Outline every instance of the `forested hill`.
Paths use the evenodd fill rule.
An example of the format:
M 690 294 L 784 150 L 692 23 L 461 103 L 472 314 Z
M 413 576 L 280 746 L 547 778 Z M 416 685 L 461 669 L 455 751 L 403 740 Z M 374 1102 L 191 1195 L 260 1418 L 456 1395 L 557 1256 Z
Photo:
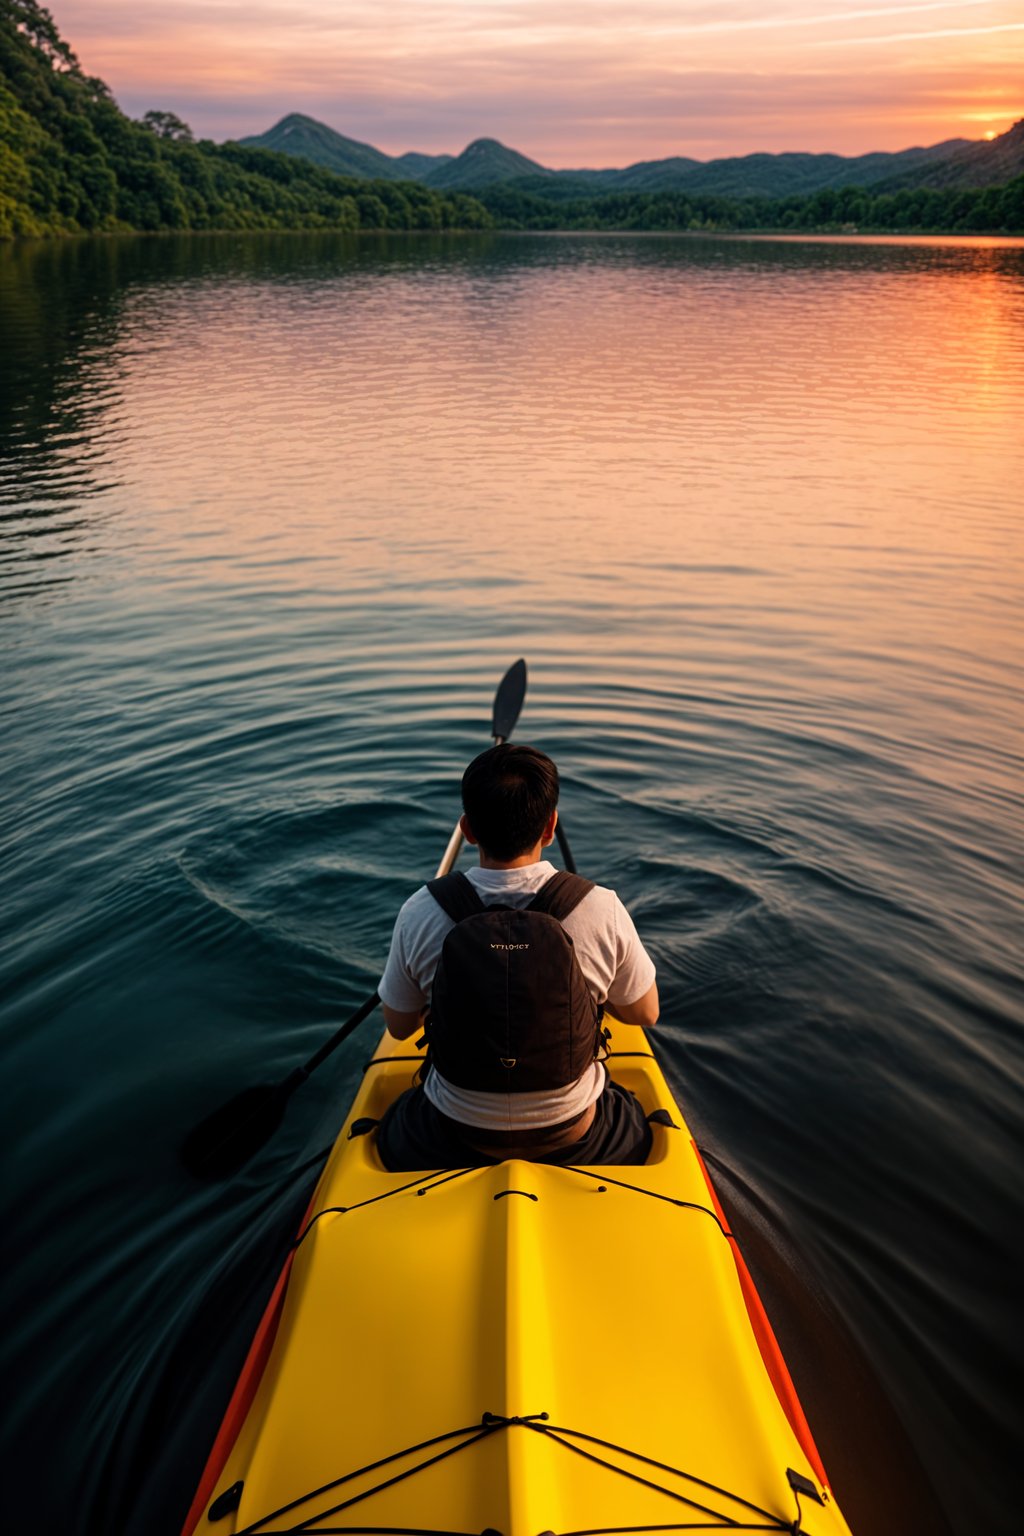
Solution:
M 121 112 L 103 81 L 87 76 L 47 10 L 32 0 L 0 0 L 0 238 L 80 232 L 245 229 L 427 229 L 487 227 L 492 221 L 480 204 L 464 193 L 433 191 L 419 184 L 343 177 L 306 161 L 265 150 L 193 141 L 189 128 L 171 113 L 150 112 L 140 124 Z
M 395 157 L 388 155 L 372 146 L 345 136 L 304 114 L 293 111 L 264 134 L 244 137 L 237 142 L 247 147 L 272 149 L 313 162 L 342 175 L 397 181 L 412 179 L 428 183 L 430 172 L 452 160 L 453 156 L 411 152 Z

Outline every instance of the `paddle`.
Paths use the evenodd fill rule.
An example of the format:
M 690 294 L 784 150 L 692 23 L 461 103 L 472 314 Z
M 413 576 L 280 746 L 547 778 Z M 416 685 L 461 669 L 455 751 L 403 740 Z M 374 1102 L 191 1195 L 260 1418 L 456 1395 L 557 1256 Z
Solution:
M 567 871 L 573 874 L 577 873 L 577 868 L 566 836 L 562 826 L 561 819 L 556 825 L 556 836 L 562 855 L 564 866 Z
M 277 1084 L 261 1084 L 245 1089 L 200 1122 L 188 1133 L 181 1147 L 181 1157 L 186 1169 L 196 1177 L 219 1178 L 235 1173 L 263 1147 L 281 1123 L 291 1095 L 376 1008 L 380 1000 L 375 991 L 308 1060 Z M 527 680 L 526 662 L 520 658 L 505 674 L 496 692 L 492 714 L 492 734 L 498 744 L 508 739 L 515 727 L 525 696 Z M 463 841 L 462 829 L 457 824 L 436 872 L 437 878 L 451 872 Z

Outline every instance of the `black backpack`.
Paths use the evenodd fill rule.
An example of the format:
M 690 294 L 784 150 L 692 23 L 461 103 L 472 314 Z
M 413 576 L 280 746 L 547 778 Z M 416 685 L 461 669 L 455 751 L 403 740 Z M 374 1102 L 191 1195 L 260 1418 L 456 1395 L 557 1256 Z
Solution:
M 599 1006 L 594 1002 L 575 955 L 573 942 L 560 923 L 595 885 L 581 877 L 561 871 L 552 876 L 524 909 L 485 904 L 465 874 L 457 873 L 431 881 L 426 888 L 456 925 L 445 937 L 433 982 L 430 1013 L 425 1025 L 430 1061 L 447 1081 L 464 1089 L 502 1093 L 553 1090 L 574 1084 L 604 1043 Z

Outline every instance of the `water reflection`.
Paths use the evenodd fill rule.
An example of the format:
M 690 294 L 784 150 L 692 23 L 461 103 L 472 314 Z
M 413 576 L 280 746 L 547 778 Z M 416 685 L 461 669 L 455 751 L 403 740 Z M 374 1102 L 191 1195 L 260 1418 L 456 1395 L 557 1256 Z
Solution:
M 992 1276 L 1016 1274 L 1021 865 L 1019 624 L 1024 398 L 1024 248 L 1019 244 L 444 236 L 223 237 L 26 244 L 0 252 L 1 401 L 0 592 L 6 597 L 5 752 L 0 828 L 7 836 L 0 973 L 14 1081 L 47 1085 L 13 1097 L 3 1118 L 32 1156 L 6 1229 L 27 1259 L 6 1310 L 25 1321 L 9 1344 L 19 1446 L 59 1457 L 52 1490 L 23 1519 L 68 1527 L 66 1488 L 82 1490 L 81 1529 L 129 1529 L 145 1496 L 147 1536 L 176 1513 L 218 1405 L 205 1390 L 212 1353 L 225 1385 L 293 1202 L 289 1176 L 332 1132 L 367 1042 L 318 1083 L 246 1190 L 214 1199 L 179 1178 L 172 1152 L 185 1126 L 233 1084 L 281 1074 L 374 985 L 395 908 L 447 840 L 458 770 L 482 743 L 482 710 L 509 659 L 524 652 L 534 666 L 524 730 L 561 761 L 573 848 L 592 873 L 623 890 L 658 961 L 667 1014 L 658 1049 L 696 1125 L 797 1250 L 800 1284 L 819 1279 L 914 1442 L 959 1532 L 998 1527 L 1003 1494 L 998 1455 L 1016 1407 L 1001 1373 L 1016 1313 Z M 148 1434 L 178 1447 L 153 1476 Z M 49 1282 L 75 1253 L 75 1283 Z
M 118 279 L 116 242 L 55 242 L 19 244 L 0 253 L 0 326 L 4 360 L 0 382 L 0 596 L 47 589 L 71 578 L 67 558 L 88 548 L 103 511 L 88 504 L 117 488 L 121 480 L 106 454 L 105 439 L 119 402 L 115 357 L 120 328 L 123 293 Z
M 814 588 L 825 552 L 838 584 L 846 574 L 882 580 L 906 558 L 959 561 L 994 537 L 990 514 L 1020 466 L 1012 422 L 1022 351 L 1021 249 L 970 242 L 939 246 L 608 237 L 560 239 L 485 236 L 358 239 L 286 236 L 26 244 L 0 258 L 0 305 L 11 365 L 4 373 L 4 553 L 23 581 L 27 562 L 74 551 L 83 539 L 82 505 L 95 526 L 113 515 L 176 559 L 197 539 L 196 561 L 251 562 L 279 582 L 305 582 L 311 560 L 328 582 L 350 571 L 354 546 L 369 589 L 386 580 L 432 595 L 440 562 L 458 561 L 471 597 L 538 579 L 536 551 L 596 582 L 646 567 L 644 588 L 669 566 L 724 566 L 739 547 L 750 565 L 805 574 Z M 749 599 L 761 612 L 774 602 L 765 582 Z M 671 601 L 679 583 L 660 583 Z

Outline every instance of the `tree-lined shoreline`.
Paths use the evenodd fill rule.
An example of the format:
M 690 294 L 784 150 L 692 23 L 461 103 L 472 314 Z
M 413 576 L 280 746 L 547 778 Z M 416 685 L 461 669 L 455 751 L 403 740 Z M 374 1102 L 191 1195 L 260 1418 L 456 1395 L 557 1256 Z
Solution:
M 822 190 L 809 197 L 731 199 L 674 192 L 604 194 L 598 197 L 558 199 L 510 183 L 476 194 L 498 228 L 530 230 L 597 230 L 732 233 L 927 234 L 1016 234 L 1024 232 L 1024 175 L 999 188 L 939 190 L 921 188 L 882 192 L 854 187 Z
M 1024 234 L 1024 175 L 1000 187 L 951 189 L 907 188 L 886 192 L 850 186 L 819 191 L 810 196 L 732 198 L 671 191 L 594 192 L 526 178 L 469 192 L 430 188 L 418 182 L 345 177 L 305 159 L 262 148 L 194 140 L 186 124 L 170 113 L 150 112 L 138 123 L 120 111 L 104 81 L 86 75 L 46 9 L 32 0 L 0 0 L 0 239 L 177 232 L 473 230 L 776 233 Z

